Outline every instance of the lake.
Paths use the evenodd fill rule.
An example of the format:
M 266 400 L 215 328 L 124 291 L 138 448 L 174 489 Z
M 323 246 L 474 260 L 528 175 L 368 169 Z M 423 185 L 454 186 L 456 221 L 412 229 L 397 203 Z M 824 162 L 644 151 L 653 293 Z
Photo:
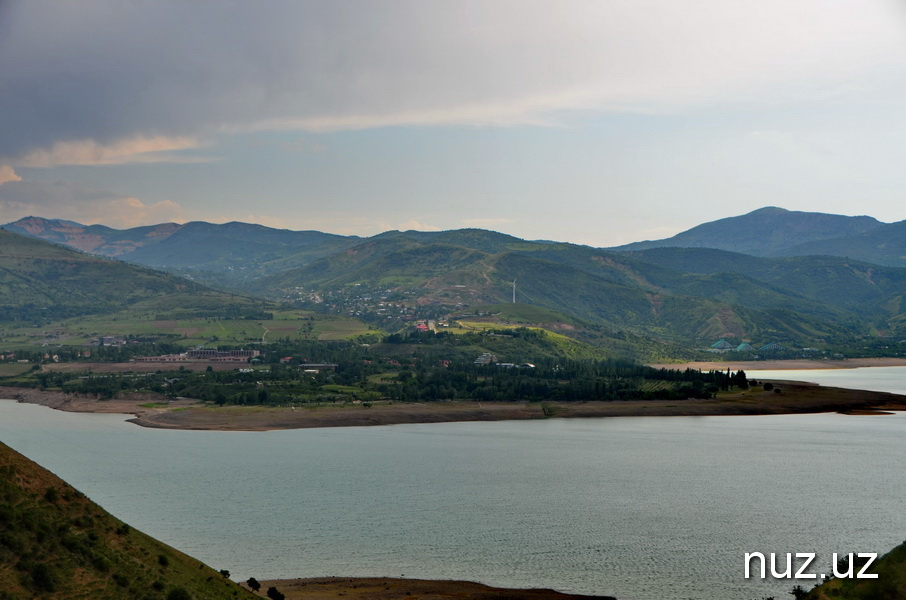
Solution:
M 851 369 L 819 369 L 790 371 L 786 370 L 744 370 L 750 378 L 761 379 L 792 379 L 817 383 L 828 386 L 894 393 L 906 395 L 906 367 L 866 367 Z
M 66 413 L 0 400 L 0 440 L 61 476 L 121 519 L 219 569 L 229 569 L 235 579 L 337 575 L 376 575 L 475 580 L 499 586 L 546 587 L 579 593 L 615 595 L 619 600 L 676 598 L 756 600 L 768 595 L 784 598 L 796 582 L 743 578 L 743 555 L 747 552 L 818 552 L 816 573 L 829 572 L 831 552 L 885 552 L 906 538 L 906 519 L 901 500 L 906 494 L 906 415 L 883 416 L 803 415 L 744 417 L 661 417 L 431 424 L 260 432 L 210 432 L 145 429 L 125 422 L 122 416 Z

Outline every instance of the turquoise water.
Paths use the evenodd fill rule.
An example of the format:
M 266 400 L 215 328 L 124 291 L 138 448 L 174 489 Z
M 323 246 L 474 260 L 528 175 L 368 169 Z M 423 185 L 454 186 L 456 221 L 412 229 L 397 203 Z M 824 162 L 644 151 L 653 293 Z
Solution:
M 143 429 L 112 415 L 79 415 L 0 400 L 0 439 L 70 482 L 118 517 L 219 569 L 230 569 L 235 579 L 335 575 L 377 575 L 478 580 L 492 585 L 540 587 L 629 599 L 757 599 L 770 595 L 783 598 L 796 582 L 743 579 L 744 552 L 818 552 L 823 567 L 829 567 L 831 552 L 884 552 L 906 538 L 906 443 L 906 415 L 884 416 L 801 415 L 752 417 L 627 418 L 439 424 L 262 432 L 210 432 Z

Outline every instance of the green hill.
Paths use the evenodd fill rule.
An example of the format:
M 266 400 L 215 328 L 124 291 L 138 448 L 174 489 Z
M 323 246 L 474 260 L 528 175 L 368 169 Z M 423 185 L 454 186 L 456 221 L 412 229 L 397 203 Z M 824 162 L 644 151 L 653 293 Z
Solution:
M 56 476 L 0 443 L 0 587 L 0 600 L 54 599 L 59 600 L 86 598 L 101 600 L 185 600 L 209 598 L 253 599 L 257 597 L 210 567 L 122 523 Z
M 690 247 L 713 248 L 761 256 L 784 255 L 783 251 L 791 246 L 869 232 L 884 225 L 872 217 L 864 216 L 852 217 L 832 214 L 791 211 L 776 207 L 765 207 L 744 215 L 726 218 L 702 224 L 667 239 L 637 242 L 613 248 L 618 251 L 634 251 L 660 247 Z
M 523 348 L 519 352 L 527 350 L 534 352 L 528 356 L 559 356 L 596 359 L 609 358 L 635 359 L 644 362 L 662 362 L 674 359 L 691 359 L 696 355 L 681 345 L 624 329 L 592 324 L 544 307 L 522 303 L 477 304 L 452 315 L 456 321 L 471 329 L 503 327 L 530 327 L 542 329 L 545 333 L 534 340 L 543 340 L 548 344 L 543 348 L 537 347 L 533 349 L 522 339 Z M 499 339 L 489 338 L 471 350 L 473 354 L 489 351 L 494 352 L 505 352 L 499 346 Z
M 260 225 L 234 222 L 223 224 L 192 222 L 184 225 L 157 243 L 146 245 L 122 256 L 123 260 L 150 267 L 174 270 L 178 272 L 192 274 L 206 281 L 230 285 L 301 265 L 345 249 L 358 242 L 359 238 L 342 236 L 313 231 L 278 230 Z
M 520 302 L 554 310 L 581 324 L 574 335 L 589 335 L 589 328 L 631 332 L 636 336 L 697 346 L 721 337 L 780 340 L 808 345 L 812 339 L 844 335 L 848 330 L 839 324 L 851 315 L 818 299 L 742 274 L 714 273 L 689 273 L 646 262 L 628 254 L 613 253 L 584 246 L 517 241 L 489 232 L 485 242 L 476 230 L 469 230 L 461 239 L 484 249 L 505 248 L 497 253 L 437 241 L 456 241 L 455 231 L 444 236 L 395 232 L 369 241 L 309 265 L 256 281 L 254 287 L 278 295 L 297 289 L 342 294 L 350 305 L 355 298 L 379 298 L 393 293 L 409 299 L 415 304 L 453 312 L 478 305 L 510 302 L 513 280 L 517 280 L 517 296 Z
M 499 303 L 473 306 L 461 312 L 473 315 L 485 315 L 492 316 L 499 322 L 528 325 L 541 324 L 549 324 L 567 326 L 576 326 L 582 324 L 577 320 L 557 311 L 543 307 L 524 303 Z
M 134 264 L 166 270 L 223 288 L 233 287 L 245 281 L 309 263 L 358 243 L 360 239 L 354 236 L 343 236 L 313 231 L 293 231 L 237 222 L 214 224 L 205 222 L 173 223 L 119 230 L 100 225 L 84 225 L 69 221 L 28 217 L 4 226 L 8 231 L 68 246 L 89 253 L 110 257 L 116 257 Z
M 899 309 L 890 302 L 901 296 L 906 288 L 906 269 L 881 266 L 846 258 L 830 256 L 811 256 L 776 258 L 763 258 L 718 250 L 699 248 L 660 248 L 628 253 L 641 261 L 684 272 L 708 276 L 732 273 L 740 274 L 805 299 L 810 303 L 817 301 L 823 304 L 871 318 L 890 318 L 899 314 Z
M 807 255 L 826 255 L 846 257 L 880 265 L 899 267 L 906 267 L 906 220 L 874 228 L 869 231 L 835 238 L 803 242 L 783 250 L 778 256 Z
M 893 254 L 898 247 L 886 232 L 896 233 L 898 224 L 885 225 L 869 217 L 849 217 L 766 208 L 743 216 L 707 223 L 669 240 L 625 246 L 618 252 L 567 243 L 527 241 L 496 232 L 474 229 L 435 232 L 389 231 L 367 239 L 288 231 L 240 223 L 190 223 L 171 230 L 163 226 L 119 232 L 31 218 L 12 224 L 40 235 L 84 243 L 96 235 L 110 247 L 139 240 L 141 244 L 121 257 L 156 265 L 224 289 L 291 302 L 293 306 L 365 319 L 374 326 L 394 330 L 416 319 L 435 319 L 479 305 L 511 302 L 514 279 L 519 302 L 553 310 L 575 321 L 571 335 L 583 340 L 615 343 L 617 335 L 702 349 L 722 337 L 759 344 L 775 341 L 788 346 L 864 348 L 863 337 L 906 335 L 904 304 L 906 270 L 831 256 L 760 257 L 707 247 L 726 247 L 764 255 L 782 252 L 792 244 L 859 238 L 884 240 Z M 48 297 L 66 289 L 59 267 L 41 266 L 18 296 L 15 277 L 0 272 L 0 286 L 6 285 L 13 313 L 37 320 L 44 305 L 64 315 L 103 310 L 131 301 L 121 296 L 155 294 L 123 275 L 119 289 L 99 275 L 94 296 L 78 285 L 63 303 Z M 216 293 L 175 278 L 203 294 Z M 660 247 L 669 242 L 693 247 Z
M 0 230 L 0 313 L 4 321 L 29 321 L 40 322 L 74 316 L 114 311 L 143 300 L 174 294 L 210 295 L 224 297 L 225 295 L 181 278 L 114 260 L 99 258 L 43 241 Z
M 39 217 L 27 217 L 3 226 L 7 231 L 41 239 L 73 248 L 85 252 L 110 257 L 117 257 L 130 252 L 147 244 L 153 244 L 169 236 L 182 226 L 175 223 L 169 223 L 118 230 L 102 225 L 84 225 L 71 221 L 55 219 L 46 219 Z
M 212 343 L 243 345 L 280 338 L 299 339 L 342 339 L 369 331 L 369 327 L 357 320 L 333 315 L 318 315 L 305 311 L 283 311 L 267 300 L 221 292 L 180 277 L 114 260 L 78 252 L 66 247 L 0 230 L 0 340 L 6 349 L 18 349 L 42 345 L 86 345 L 100 336 L 131 337 L 146 341 L 172 342 L 184 346 Z

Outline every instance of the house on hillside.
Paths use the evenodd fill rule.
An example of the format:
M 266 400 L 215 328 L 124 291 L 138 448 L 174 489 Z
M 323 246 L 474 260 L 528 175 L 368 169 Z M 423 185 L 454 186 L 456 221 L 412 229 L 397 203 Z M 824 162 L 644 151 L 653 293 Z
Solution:
M 754 352 L 757 350 L 753 346 L 747 343 L 742 343 L 734 349 L 738 352 Z
M 771 342 L 760 347 L 758 351 L 777 351 L 782 350 L 785 348 L 779 344 L 775 342 Z

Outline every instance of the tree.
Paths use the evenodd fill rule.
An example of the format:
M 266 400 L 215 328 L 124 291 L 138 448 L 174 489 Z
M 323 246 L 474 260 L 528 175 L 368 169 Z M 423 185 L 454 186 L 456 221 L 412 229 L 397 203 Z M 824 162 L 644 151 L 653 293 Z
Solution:
M 254 577 L 250 577 L 246 582 L 249 588 L 256 592 L 260 590 L 261 586 L 261 585 Z
M 285 595 L 277 590 L 274 586 L 268 588 L 267 593 L 268 598 L 271 598 L 271 600 L 285 600 Z
M 739 370 L 735 375 L 733 384 L 737 387 L 744 390 L 749 388 L 748 378 L 743 370 Z
M 796 600 L 800 600 L 804 598 L 809 593 L 800 585 L 795 585 L 790 592 L 790 593 Z

